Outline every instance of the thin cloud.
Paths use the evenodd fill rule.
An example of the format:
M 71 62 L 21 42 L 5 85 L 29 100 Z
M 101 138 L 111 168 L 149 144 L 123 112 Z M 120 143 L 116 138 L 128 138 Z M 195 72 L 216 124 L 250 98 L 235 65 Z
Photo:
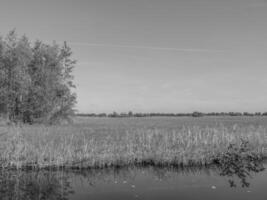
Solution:
M 90 43 L 72 42 L 68 42 L 68 44 L 75 46 L 80 46 L 97 47 L 106 47 L 123 48 L 141 49 L 153 50 L 166 51 L 171 51 L 188 52 L 223 52 L 223 50 L 209 49 L 188 48 L 179 48 L 165 47 L 147 46 L 126 45 L 124 45 L 108 44 L 94 43 Z
M 97 62 L 99 61 L 94 62 L 86 61 L 79 61 L 81 62 L 78 61 L 76 65 L 78 66 L 82 66 L 87 65 L 85 66 L 90 65 L 99 65 L 104 63 L 102 62 Z

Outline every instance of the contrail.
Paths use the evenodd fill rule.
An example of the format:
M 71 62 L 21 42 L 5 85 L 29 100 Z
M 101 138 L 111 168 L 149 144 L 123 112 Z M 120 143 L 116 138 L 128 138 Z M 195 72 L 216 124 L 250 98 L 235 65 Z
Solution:
M 122 45 L 108 44 L 94 43 L 90 43 L 72 42 L 68 42 L 68 44 L 75 46 L 80 46 L 97 47 L 109 47 L 122 48 L 126 48 L 143 49 L 153 50 L 168 51 L 172 51 L 189 52 L 224 52 L 221 50 L 206 49 L 188 48 L 180 48 L 164 47 L 148 46 L 144 46 L 126 45 Z

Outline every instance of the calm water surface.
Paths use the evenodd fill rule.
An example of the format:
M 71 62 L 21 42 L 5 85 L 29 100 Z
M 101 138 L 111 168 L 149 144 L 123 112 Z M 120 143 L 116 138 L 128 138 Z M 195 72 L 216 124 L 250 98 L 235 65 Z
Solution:
M 257 173 L 254 172 L 241 179 L 236 176 L 220 176 L 220 170 L 213 168 L 205 168 L 201 169 L 197 168 L 183 169 L 159 168 L 147 167 L 145 168 L 135 168 L 113 169 L 98 170 L 76 171 L 50 171 L 46 170 L 42 171 L 1 171 L 0 176 L 0 199 L 62 199 L 77 200 L 94 199 L 99 200 L 106 199 L 110 200 L 131 199 L 151 199 L 155 200 L 160 199 L 227 199 L 266 199 L 267 195 L 267 170 Z

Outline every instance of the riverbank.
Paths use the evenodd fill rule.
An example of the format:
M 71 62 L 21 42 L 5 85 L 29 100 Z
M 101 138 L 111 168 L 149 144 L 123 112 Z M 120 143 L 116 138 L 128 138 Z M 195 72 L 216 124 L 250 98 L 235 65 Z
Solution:
M 79 126 L 33 126 L 11 127 L 5 127 L 5 131 L 1 134 L 0 151 L 0 168 L 13 168 L 17 169 L 26 168 L 36 169 L 47 168 L 94 168 L 117 167 L 131 165 L 177 166 L 200 166 L 212 164 L 217 157 L 228 150 L 229 145 L 234 144 L 240 147 L 243 141 L 249 141 L 249 153 L 252 153 L 260 158 L 267 157 L 266 146 L 267 148 L 267 131 L 266 127 L 260 126 L 248 126 L 244 127 L 234 126 L 229 127 L 221 125 L 216 127 L 208 127 L 192 126 L 182 127 L 178 129 L 144 128 L 135 129 L 131 128 L 123 132 L 119 131 L 114 131 L 109 134 L 107 130 L 102 132 L 94 132 L 93 130 Z

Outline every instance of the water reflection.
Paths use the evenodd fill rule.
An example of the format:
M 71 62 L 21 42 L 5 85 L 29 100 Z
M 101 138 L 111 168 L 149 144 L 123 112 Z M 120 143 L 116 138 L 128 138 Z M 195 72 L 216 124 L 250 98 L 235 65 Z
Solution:
M 61 172 L 53 173 L 46 171 L 34 171 L 30 172 L 22 171 L 0 171 L 0 193 L 1 199 L 27 199 L 31 200 L 36 199 L 40 199 L 44 200 L 47 199 L 52 200 L 57 199 L 64 200 L 68 199 L 69 194 L 74 192 L 71 187 L 69 177 L 65 174 Z
M 196 177 L 204 177 L 200 180 L 207 180 L 207 185 L 211 185 L 207 177 L 216 177 L 225 176 L 229 179 L 230 187 L 236 187 L 238 178 L 242 187 L 249 187 L 248 177 L 250 179 L 252 174 L 262 171 L 263 167 L 262 163 L 256 163 L 253 165 L 250 163 L 237 164 L 226 167 L 218 167 L 214 166 L 209 168 L 187 168 L 183 169 L 171 168 L 153 168 L 155 167 L 137 168 L 110 169 L 100 170 L 65 171 L 51 171 L 47 170 L 33 171 L 10 171 L 4 170 L 0 171 L 0 200 L 11 199 L 26 199 L 33 200 L 37 199 L 46 200 L 55 200 L 80 199 L 74 196 L 81 192 L 81 186 L 84 186 L 86 191 L 96 191 L 97 188 L 106 187 L 109 185 L 117 185 L 117 187 L 123 187 L 129 183 L 132 190 L 136 189 L 136 187 L 144 187 L 150 184 L 159 187 L 156 183 L 151 184 L 156 181 L 161 183 L 160 187 L 166 186 L 166 188 L 170 189 L 176 185 L 181 189 L 184 185 L 193 186 L 201 186 L 204 182 L 199 182 L 194 185 L 192 181 Z M 112 186 L 108 189 L 112 192 L 115 186 Z

